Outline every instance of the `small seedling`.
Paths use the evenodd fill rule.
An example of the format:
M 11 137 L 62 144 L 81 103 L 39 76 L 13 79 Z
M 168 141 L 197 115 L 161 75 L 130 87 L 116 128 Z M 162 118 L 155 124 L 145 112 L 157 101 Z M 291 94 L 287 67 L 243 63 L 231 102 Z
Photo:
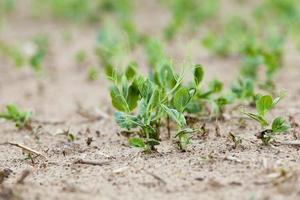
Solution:
M 68 142 L 74 142 L 76 139 L 76 137 L 73 133 L 69 132 L 67 134 L 67 138 Z
M 11 105 L 7 105 L 6 108 L 7 111 L 3 113 L 0 113 L 0 118 L 2 118 L 6 120 L 14 122 L 16 127 L 20 129 L 24 128 L 31 129 L 31 122 L 32 112 L 30 111 L 20 111 L 20 110 L 16 105 L 10 104 Z
M 75 59 L 76 63 L 81 65 L 82 64 L 86 61 L 86 56 L 87 58 L 86 52 L 82 49 L 81 49 L 77 51 L 75 55 Z
M 232 86 L 231 90 L 234 95 L 234 97 L 235 99 L 244 100 L 248 101 L 250 105 L 255 104 L 256 98 L 256 96 L 254 90 L 254 83 L 252 79 L 248 79 L 244 78 L 245 79 L 240 78 L 235 85 Z
M 273 121 L 270 128 L 266 128 L 270 125 L 268 121 L 265 116 L 271 109 L 275 107 L 277 103 L 281 100 L 283 96 L 278 97 L 274 99 L 269 95 L 265 95 L 263 96 L 259 96 L 256 102 L 256 109 L 257 113 L 253 113 L 247 112 L 242 111 L 243 113 L 255 121 L 258 122 L 263 130 L 257 134 L 256 133 L 257 138 L 262 140 L 263 144 L 267 145 L 273 140 L 276 135 L 287 131 L 290 127 L 286 120 L 281 117 L 276 117 Z
M 87 79 L 90 81 L 94 81 L 98 79 L 99 73 L 98 69 L 94 67 L 90 67 L 88 70 Z
M 221 117 L 224 111 L 224 108 L 229 102 L 226 96 L 220 94 L 223 88 L 223 83 L 220 81 L 216 79 L 209 82 L 207 90 L 203 90 L 200 86 L 204 76 L 204 71 L 202 66 L 201 65 L 197 65 L 194 70 L 194 83 L 191 84 L 193 89 L 195 90 L 194 93 L 195 93 L 187 106 L 186 111 L 189 113 L 203 113 L 208 106 L 210 106 L 210 110 L 215 114 L 217 118 Z
M 36 74 L 39 78 L 40 77 L 43 70 L 43 66 L 46 55 L 49 49 L 49 39 L 47 35 L 38 35 L 34 38 L 33 39 L 31 44 L 33 49 L 33 50 L 27 59 L 28 59 L 28 63 L 31 68 Z
M 233 142 L 234 144 L 234 149 L 236 149 L 240 144 L 241 146 L 242 140 L 242 139 L 231 132 L 230 131 L 228 136 L 229 140 Z

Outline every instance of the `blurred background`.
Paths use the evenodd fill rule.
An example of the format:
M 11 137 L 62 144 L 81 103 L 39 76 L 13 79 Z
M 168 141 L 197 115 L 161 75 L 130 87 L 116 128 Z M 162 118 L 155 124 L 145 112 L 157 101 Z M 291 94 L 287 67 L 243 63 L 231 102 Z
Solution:
M 89 84 L 93 82 L 97 82 L 93 87 L 97 88 L 100 84 L 105 85 L 103 72 L 109 70 L 109 66 L 123 68 L 133 62 L 137 63 L 141 71 L 145 73 L 149 71 L 165 58 L 172 59 L 175 68 L 187 68 L 193 63 L 202 63 L 206 69 L 208 78 L 217 77 L 227 84 L 231 84 L 234 78 L 239 77 L 257 79 L 267 87 L 274 87 L 273 78 L 278 70 L 297 55 L 300 48 L 300 4 L 298 0 L 208 0 L 80 0 L 0 0 L 0 88 L 11 82 L 17 84 L 14 89 L 0 91 L 2 96 L 7 96 L 5 102 L 16 101 L 11 93 L 18 91 L 21 85 L 30 88 L 22 95 L 29 97 L 46 88 L 45 85 L 58 85 L 54 90 L 58 91 L 59 84 L 67 86 L 61 93 L 65 94 L 69 86 Z M 285 52 L 289 51 L 288 60 Z M 27 84 L 21 80 L 31 82 Z

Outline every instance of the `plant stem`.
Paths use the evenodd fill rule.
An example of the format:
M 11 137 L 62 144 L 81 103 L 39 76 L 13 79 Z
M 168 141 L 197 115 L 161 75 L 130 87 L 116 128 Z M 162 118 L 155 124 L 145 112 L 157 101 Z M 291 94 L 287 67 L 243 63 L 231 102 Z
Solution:
M 171 137 L 170 123 L 170 118 L 171 117 L 167 116 L 167 127 L 168 139 L 172 138 Z

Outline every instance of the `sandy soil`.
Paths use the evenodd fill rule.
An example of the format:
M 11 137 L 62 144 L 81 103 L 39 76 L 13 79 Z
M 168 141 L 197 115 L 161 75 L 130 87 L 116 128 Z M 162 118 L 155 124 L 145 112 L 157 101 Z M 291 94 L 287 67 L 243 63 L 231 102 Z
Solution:
M 0 121 L 0 143 L 7 141 L 24 144 L 44 154 L 47 158 L 36 158 L 34 166 L 22 153 L 19 147 L 0 145 L 0 170 L 9 169 L 13 171 L 4 183 L 5 189 L 0 186 L 0 199 L 196 199 L 300 199 L 300 156 L 299 152 L 300 146 L 282 145 L 271 147 L 262 146 L 254 135 L 259 129 L 248 120 L 246 129 L 240 129 L 238 122 L 240 113 L 235 110 L 225 122 L 219 122 L 221 136 L 215 133 L 216 122 L 201 121 L 194 125 L 199 126 L 206 122 L 209 132 L 207 138 L 195 137 L 187 152 L 183 153 L 179 151 L 173 141 L 164 139 L 159 147 L 157 153 L 145 154 L 127 146 L 126 138 L 118 135 L 119 130 L 114 121 L 107 91 L 108 84 L 103 75 L 96 82 L 87 82 L 86 77 L 86 69 L 76 65 L 74 55 L 78 49 L 82 48 L 90 52 L 88 59 L 91 64 L 98 64 L 92 53 L 94 47 L 97 27 L 74 26 L 48 21 L 33 21 L 21 15 L 10 19 L 1 33 L 1 38 L 14 43 L 22 42 L 39 33 L 50 33 L 51 53 L 47 58 L 47 74 L 42 82 L 44 90 L 39 89 L 39 84 L 30 70 L 26 69 L 15 70 L 7 60 L 0 58 L 0 108 L 9 103 L 15 103 L 24 108 L 33 108 L 34 118 L 40 122 L 34 124 L 34 131 L 19 131 L 11 123 Z M 216 76 L 228 84 L 235 78 L 239 62 L 234 58 L 225 59 L 213 58 L 199 46 L 199 41 L 190 41 L 186 46 L 187 40 L 183 38 L 178 40 L 169 47 L 168 53 L 179 61 L 184 57 L 180 52 L 187 52 L 192 49 L 193 60 L 206 66 L 207 80 Z M 272 115 L 294 116 L 300 122 L 300 115 L 299 54 L 287 46 L 284 70 L 277 75 L 278 88 L 287 89 L 288 96 L 272 111 Z M 79 103 L 86 112 L 97 110 L 107 114 L 98 120 L 87 118 L 77 112 Z M 235 150 L 227 135 L 231 131 L 243 139 L 242 145 Z M 76 142 L 67 142 L 67 137 L 60 133 L 68 129 L 76 135 Z M 74 163 L 80 159 L 104 163 L 100 166 L 94 166 Z M 25 169 L 31 170 L 29 176 L 25 179 L 24 184 L 15 184 Z M 290 132 L 278 137 L 277 141 L 288 141 L 295 140 Z M 73 37 L 71 42 L 65 42 L 61 34 L 65 31 L 69 31 Z M 89 136 L 93 138 L 91 145 L 87 146 L 86 141 Z

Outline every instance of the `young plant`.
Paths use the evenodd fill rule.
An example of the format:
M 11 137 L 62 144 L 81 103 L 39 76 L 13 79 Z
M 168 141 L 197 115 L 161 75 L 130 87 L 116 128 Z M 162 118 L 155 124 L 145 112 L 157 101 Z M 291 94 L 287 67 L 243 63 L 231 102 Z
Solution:
M 204 76 L 204 71 L 201 65 L 197 65 L 194 70 L 194 83 L 192 83 L 192 85 L 194 84 L 195 93 L 194 95 L 187 106 L 186 111 L 189 113 L 203 113 L 209 107 L 211 112 L 212 112 L 217 115 L 215 116 L 219 118 L 222 114 L 224 110 L 225 104 L 226 106 L 229 102 L 227 98 L 227 97 L 220 94 L 223 88 L 223 83 L 217 79 L 213 80 L 208 83 L 208 89 L 204 90 L 200 87 L 202 81 Z
M 112 81 L 113 81 L 113 85 L 110 89 L 110 93 L 112 101 L 112 104 L 117 111 L 115 114 L 115 118 L 117 123 L 121 128 L 129 131 L 135 128 L 139 128 L 138 137 L 133 137 L 136 139 L 129 138 L 129 144 L 138 147 L 142 147 L 146 150 L 154 150 L 154 146 L 159 144 L 159 136 L 157 126 L 159 122 L 161 112 L 158 105 L 160 100 L 160 92 L 158 88 L 149 80 L 137 75 L 135 65 L 130 64 L 127 68 L 123 76 L 119 74 L 113 69 L 107 70 L 107 74 Z M 134 109 L 138 106 L 138 102 L 140 102 L 139 114 L 135 115 L 133 113 Z
M 129 145 L 142 148 L 146 151 L 154 150 L 156 145 L 160 144 L 160 128 L 162 121 L 166 121 L 169 116 L 176 124 L 178 128 L 178 134 L 175 135 L 179 140 L 180 148 L 185 150 L 190 138 L 190 133 L 194 132 L 187 127 L 183 113 L 194 94 L 195 88 L 187 88 L 182 86 L 182 75 L 178 75 L 174 72 L 170 62 L 162 62 L 153 72 L 149 78 L 138 75 L 136 71 L 136 65 L 132 64 L 128 65 L 123 76 L 111 67 L 106 69 L 107 74 L 113 82 L 113 85 L 110 90 L 113 107 L 118 110 L 115 114 L 116 121 L 121 128 L 136 134 L 134 137 L 130 136 L 129 139 Z M 137 107 L 139 111 L 135 111 Z M 137 130 L 135 132 L 131 130 Z
M 176 124 L 178 130 L 176 135 L 175 138 L 178 138 L 178 144 L 180 149 L 184 151 L 187 149 L 187 145 L 190 143 L 191 135 L 191 134 L 195 132 L 196 131 L 192 129 L 187 127 L 187 125 L 185 117 L 183 114 L 189 102 L 193 96 L 195 92 L 195 90 L 193 89 L 189 89 L 182 87 L 181 88 L 177 90 L 173 98 L 173 107 L 175 108 L 171 108 L 163 104 L 162 107 L 165 112 Z
M 75 60 L 78 65 L 82 65 L 86 60 L 87 58 L 87 54 L 85 50 L 81 49 L 77 51 L 75 55 Z
M 43 64 L 47 51 L 48 53 L 49 45 L 49 38 L 45 35 L 39 35 L 35 37 L 32 42 L 34 49 L 35 50 L 31 56 L 30 54 L 29 60 L 29 64 L 33 70 L 37 75 L 40 75 L 43 69 Z
M 98 69 L 94 67 L 91 67 L 88 69 L 87 76 L 88 81 L 94 81 L 98 79 L 99 73 Z
M 234 84 L 231 88 L 232 93 L 234 94 L 234 98 L 236 99 L 243 100 L 249 102 L 250 105 L 254 104 L 255 106 L 256 96 L 254 90 L 254 82 L 252 79 L 248 79 L 244 78 L 245 79 L 239 78 L 236 84 Z
M 32 112 L 30 111 L 20 111 L 20 109 L 15 105 L 11 104 L 6 106 L 6 112 L 0 113 L 0 118 L 2 118 L 6 120 L 14 122 L 16 127 L 20 129 L 24 128 L 31 129 L 31 122 Z
M 229 132 L 228 137 L 228 139 L 234 143 L 233 148 L 235 149 L 242 144 L 242 139 L 234 134 L 235 133 Z
M 271 126 L 267 119 L 266 120 L 266 115 L 271 109 L 275 107 L 277 103 L 281 100 L 283 96 L 278 97 L 274 99 L 269 95 L 265 95 L 263 96 L 259 96 L 256 102 L 256 113 L 245 112 L 243 111 L 241 112 L 260 124 L 262 131 L 257 134 L 257 138 L 262 140 L 263 144 L 267 145 L 273 140 L 275 136 L 281 133 L 288 131 L 288 130 L 290 126 L 289 125 L 283 117 L 277 117 L 272 121 Z

